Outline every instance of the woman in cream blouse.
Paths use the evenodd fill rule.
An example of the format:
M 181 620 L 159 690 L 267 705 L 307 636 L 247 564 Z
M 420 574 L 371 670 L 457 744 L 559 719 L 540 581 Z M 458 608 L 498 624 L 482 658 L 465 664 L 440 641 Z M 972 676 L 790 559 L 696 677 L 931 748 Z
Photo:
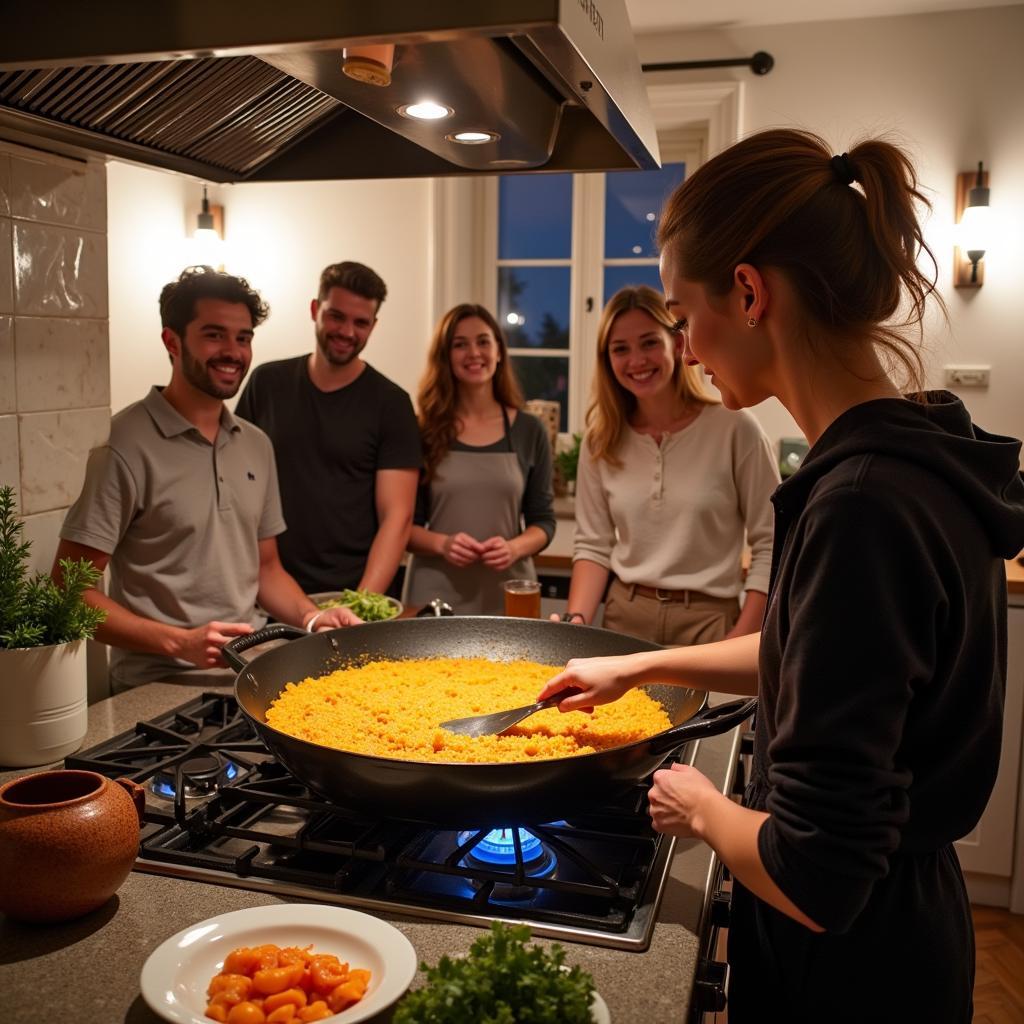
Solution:
M 622 288 L 606 305 L 599 328 L 597 368 L 577 476 L 574 560 L 568 606 L 573 621 L 592 624 L 607 586 L 604 627 L 662 644 L 690 645 L 757 631 L 762 623 L 770 569 L 773 517 L 770 496 L 780 479 L 767 437 L 749 412 L 727 410 L 705 390 L 699 369 L 685 365 L 663 297 L 648 286 Z M 751 547 L 751 564 L 744 580 L 741 564 L 744 542 Z

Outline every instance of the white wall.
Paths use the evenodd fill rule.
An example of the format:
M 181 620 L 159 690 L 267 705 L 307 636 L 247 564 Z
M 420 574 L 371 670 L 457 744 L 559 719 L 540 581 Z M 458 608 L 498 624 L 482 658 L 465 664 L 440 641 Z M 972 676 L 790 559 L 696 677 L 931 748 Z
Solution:
M 111 387 L 111 408 L 114 413 L 144 396 L 152 384 L 168 384 L 171 368 L 161 341 L 158 297 L 162 286 L 180 273 L 185 257 L 186 206 L 192 182 L 181 176 L 113 161 L 107 163 L 108 233 L 109 343 Z
M 961 393 L 980 424 L 993 431 L 1024 436 L 1024 336 L 1017 299 L 1024 288 L 1024 62 L 1019 59 L 1019 42 L 1024 36 L 1024 5 L 972 11 L 649 36 L 637 39 L 644 62 L 746 55 L 763 48 L 775 56 L 776 68 L 763 78 L 743 69 L 649 75 L 651 83 L 738 80 L 744 85 L 741 119 L 744 134 L 768 126 L 797 125 L 819 132 L 841 152 L 862 135 L 892 130 L 911 151 L 935 206 L 926 235 L 939 260 L 940 288 L 950 307 L 950 328 L 932 322 L 928 337 L 932 386 L 941 386 L 941 366 L 948 362 L 991 364 L 993 371 L 989 390 L 964 389 Z M 336 260 L 357 258 L 381 273 L 391 289 L 366 357 L 409 391 L 415 391 L 432 325 L 430 181 L 389 181 L 227 186 L 211 190 L 211 199 L 225 206 L 226 233 L 234 251 L 227 268 L 247 275 L 272 303 L 272 316 L 256 335 L 256 362 L 311 350 L 312 334 L 307 308 L 323 265 Z M 188 261 L 180 248 L 186 225 L 193 223 L 200 196 L 198 182 L 156 171 L 111 162 L 108 166 L 109 195 L 111 404 L 114 411 L 144 394 L 150 383 L 166 381 L 169 370 L 160 342 L 156 302 L 160 287 Z M 977 291 L 952 289 L 952 221 L 956 174 L 973 168 L 981 158 L 991 170 L 992 205 L 1002 226 L 1001 238 L 986 258 L 985 286 Z M 789 416 L 773 401 L 755 410 L 772 439 L 799 433 Z
M 366 351 L 367 360 L 406 389 L 414 393 L 431 331 L 429 298 L 431 294 L 429 180 L 383 181 L 241 184 L 210 189 L 210 201 L 224 205 L 227 270 L 246 276 L 271 305 L 271 316 L 257 332 L 254 344 L 254 364 L 311 351 L 314 343 L 308 303 L 315 297 L 321 269 L 330 263 L 351 258 L 368 264 L 382 276 L 390 291 Z M 168 382 L 170 370 L 162 344 L 157 302 L 161 287 L 191 261 L 185 236 L 194 224 L 201 197 L 200 183 L 181 176 L 117 162 L 108 163 L 109 212 L 111 403 L 114 411 L 144 396 L 151 384 Z
M 929 337 L 930 386 L 941 386 L 941 365 L 950 362 L 991 364 L 992 382 L 989 390 L 963 389 L 960 393 L 980 424 L 991 430 L 1020 437 L 1024 434 L 1024 332 L 1020 317 L 1020 297 L 1024 284 L 1024 63 L 1020 58 L 1020 42 L 1024 37 L 1024 5 L 949 13 L 640 37 L 638 42 L 642 62 L 716 58 L 767 50 L 776 59 L 775 69 L 759 78 L 746 69 L 724 69 L 714 75 L 744 82 L 743 134 L 767 127 L 793 125 L 819 132 L 841 153 L 862 135 L 891 131 L 909 148 L 934 205 L 925 235 L 938 260 L 940 288 L 950 311 L 950 329 L 932 322 Z M 981 158 L 990 169 L 991 203 L 1003 230 L 986 259 L 985 284 L 979 291 L 952 288 L 953 226 L 956 174 L 973 169 Z M 780 408 L 766 404 L 757 410 L 771 437 L 787 432 L 793 423 Z M 701 72 L 649 75 L 655 81 L 693 81 Z

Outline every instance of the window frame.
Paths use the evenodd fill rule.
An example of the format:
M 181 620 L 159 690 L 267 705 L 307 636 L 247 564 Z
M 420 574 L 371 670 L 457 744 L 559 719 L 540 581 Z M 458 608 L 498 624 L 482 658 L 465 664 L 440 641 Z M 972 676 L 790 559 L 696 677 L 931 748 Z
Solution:
M 595 338 L 602 308 L 604 266 L 653 265 L 658 259 L 649 257 L 604 259 L 605 172 L 575 174 L 573 185 L 571 253 L 569 259 L 498 260 L 498 176 L 435 179 L 432 197 L 432 257 L 434 322 L 457 302 L 476 301 L 495 311 L 497 307 L 497 268 L 502 265 L 570 266 L 569 349 L 513 349 L 516 356 L 569 356 L 569 404 L 567 419 L 569 432 L 582 431 L 596 359 Z M 740 137 L 743 82 L 691 83 L 671 82 L 646 84 L 663 162 L 685 161 L 688 174 Z

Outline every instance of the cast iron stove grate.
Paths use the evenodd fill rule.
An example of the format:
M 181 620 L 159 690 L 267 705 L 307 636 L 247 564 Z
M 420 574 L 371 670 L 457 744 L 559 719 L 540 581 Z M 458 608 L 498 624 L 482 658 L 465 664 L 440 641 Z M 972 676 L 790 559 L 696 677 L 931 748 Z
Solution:
M 475 855 L 496 834 L 495 830 L 452 830 L 396 819 L 365 820 L 319 798 L 273 759 L 238 708 L 232 696 L 208 693 L 67 760 L 66 766 L 131 778 L 148 788 L 137 870 L 365 908 L 484 925 L 497 917 L 529 922 L 536 934 L 634 950 L 647 949 L 674 842 L 653 832 L 646 811 L 646 784 L 637 785 L 612 804 L 566 821 L 503 831 L 516 836 L 506 864 L 480 863 Z M 521 836 L 534 846 L 540 841 L 543 870 L 539 873 L 524 851 Z

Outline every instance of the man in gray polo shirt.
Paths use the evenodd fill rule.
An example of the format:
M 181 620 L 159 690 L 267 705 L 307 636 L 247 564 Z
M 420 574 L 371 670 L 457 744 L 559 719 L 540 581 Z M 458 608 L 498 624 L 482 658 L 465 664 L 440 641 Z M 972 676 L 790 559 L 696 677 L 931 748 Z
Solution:
M 345 608 L 320 613 L 279 561 L 276 538 L 284 529 L 272 446 L 266 435 L 252 424 L 235 418 L 222 402 L 235 395 L 249 367 L 254 329 L 267 317 L 268 307 L 243 279 L 196 266 L 165 287 L 160 296 L 163 342 L 172 362 L 171 382 L 113 416 L 109 441 L 90 454 L 83 491 L 66 516 L 55 561 L 55 576 L 62 558 L 89 558 L 101 571 L 110 565 L 110 594 L 88 591 L 87 602 L 108 612 L 96 638 L 112 646 L 111 680 L 114 691 L 190 670 L 224 666 L 220 651 L 225 642 L 264 624 L 255 602 L 280 621 L 309 628 L 331 628 L 361 621 Z

